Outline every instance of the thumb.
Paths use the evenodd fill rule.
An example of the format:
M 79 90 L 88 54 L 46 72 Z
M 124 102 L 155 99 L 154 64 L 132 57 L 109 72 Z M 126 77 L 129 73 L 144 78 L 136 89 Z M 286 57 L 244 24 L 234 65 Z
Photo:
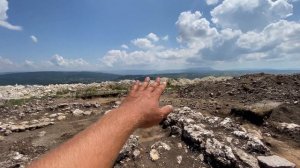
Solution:
M 169 113 L 171 113 L 173 110 L 173 106 L 171 105 L 165 105 L 167 106 L 162 106 L 164 107 L 160 108 L 160 112 L 162 113 L 164 117 L 167 117 Z

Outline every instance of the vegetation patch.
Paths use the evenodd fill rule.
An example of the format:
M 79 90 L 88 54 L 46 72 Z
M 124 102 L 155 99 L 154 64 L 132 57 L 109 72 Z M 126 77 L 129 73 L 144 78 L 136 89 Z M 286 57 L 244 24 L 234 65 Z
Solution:
M 6 107 L 19 106 L 23 105 L 31 101 L 33 98 L 25 98 L 21 99 L 16 99 L 4 100 L 0 105 L 0 107 Z
M 88 99 L 98 97 L 115 97 L 121 94 L 126 93 L 127 93 L 127 90 L 100 90 L 95 87 L 89 87 L 91 88 L 86 88 L 81 90 L 77 90 L 75 93 L 75 96 L 72 96 L 76 98 Z

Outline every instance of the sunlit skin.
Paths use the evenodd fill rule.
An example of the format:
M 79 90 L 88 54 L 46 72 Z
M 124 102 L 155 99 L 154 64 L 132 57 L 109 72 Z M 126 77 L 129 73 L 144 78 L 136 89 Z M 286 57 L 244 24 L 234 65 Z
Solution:
M 128 95 L 121 104 L 119 108 L 113 110 L 92 125 L 69 140 L 57 148 L 51 151 L 29 165 L 29 168 L 89 168 L 97 168 L 101 167 L 105 168 L 112 167 L 122 147 L 133 132 L 138 128 L 147 128 L 156 125 L 173 110 L 172 106 L 168 105 L 163 107 L 159 107 L 159 100 L 166 87 L 166 83 L 161 83 L 158 77 L 154 83 L 150 84 L 150 79 L 148 76 L 143 83 L 136 81 L 133 85 Z

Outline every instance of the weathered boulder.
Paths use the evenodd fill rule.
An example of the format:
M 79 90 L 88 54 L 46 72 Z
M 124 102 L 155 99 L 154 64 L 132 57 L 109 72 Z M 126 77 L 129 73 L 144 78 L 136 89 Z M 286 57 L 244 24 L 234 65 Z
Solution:
M 259 156 L 257 157 L 259 164 L 262 168 L 295 168 L 296 166 L 295 164 L 289 161 L 284 158 L 280 157 L 276 155 L 271 155 L 273 156 Z
M 243 163 L 252 168 L 259 168 L 258 162 L 256 158 L 253 156 L 249 154 L 248 154 L 244 151 L 238 148 L 234 148 L 234 152 L 235 154 Z
M 213 131 L 207 130 L 202 127 L 203 126 L 197 125 L 189 125 L 184 127 L 182 135 L 182 139 L 190 146 L 196 149 L 203 149 L 205 145 L 205 142 L 206 138 L 212 137 L 214 136 Z
M 269 152 L 269 148 L 256 136 L 250 133 L 249 133 L 242 131 L 233 131 L 232 134 L 242 139 L 247 140 L 246 147 L 247 150 L 251 152 L 262 153 L 264 153 Z
M 216 166 L 219 167 L 234 167 L 235 164 L 237 159 L 233 153 L 232 148 L 228 146 L 223 144 L 216 139 L 214 138 L 209 138 L 206 140 L 205 149 L 205 154 L 209 156 L 207 157 L 206 157 L 211 164 Z

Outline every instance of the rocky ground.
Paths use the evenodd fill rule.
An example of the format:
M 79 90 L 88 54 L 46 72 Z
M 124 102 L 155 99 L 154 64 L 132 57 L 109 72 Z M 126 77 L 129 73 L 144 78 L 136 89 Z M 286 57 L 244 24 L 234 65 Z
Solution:
M 130 138 L 122 150 L 114 167 L 233 167 L 300 167 L 300 75 L 278 75 L 256 74 L 237 77 L 223 77 L 219 78 L 211 77 L 193 80 L 181 79 L 169 79 L 168 87 L 161 100 L 161 104 L 172 104 L 176 110 L 158 126 L 149 129 L 137 130 Z M 109 110 L 118 107 L 132 81 L 122 81 L 87 84 L 36 86 L 0 86 L 0 168 L 17 167 L 23 167 L 27 163 L 67 140 L 86 127 L 103 116 Z

